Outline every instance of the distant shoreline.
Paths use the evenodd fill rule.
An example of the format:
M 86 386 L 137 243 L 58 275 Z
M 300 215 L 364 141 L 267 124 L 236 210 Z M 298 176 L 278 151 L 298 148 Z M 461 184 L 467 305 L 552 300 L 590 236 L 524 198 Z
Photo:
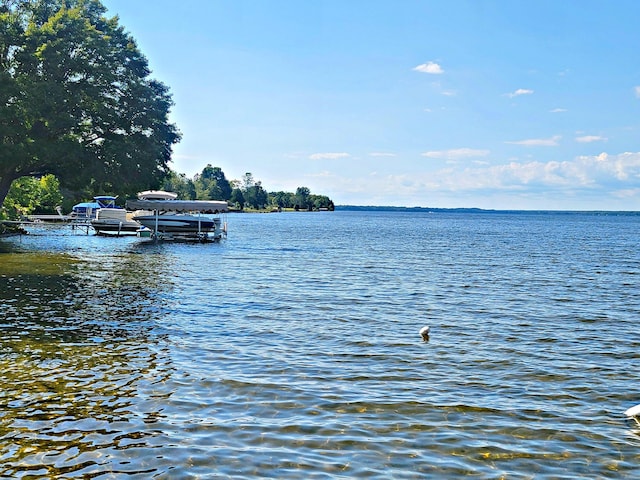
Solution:
M 435 213 L 471 213 L 494 214 L 570 214 L 590 214 L 613 215 L 617 214 L 632 215 L 640 215 L 639 211 L 589 210 L 506 210 L 471 208 L 443 208 L 421 207 L 380 206 L 335 205 L 335 211 L 374 211 L 397 212 L 412 212 Z

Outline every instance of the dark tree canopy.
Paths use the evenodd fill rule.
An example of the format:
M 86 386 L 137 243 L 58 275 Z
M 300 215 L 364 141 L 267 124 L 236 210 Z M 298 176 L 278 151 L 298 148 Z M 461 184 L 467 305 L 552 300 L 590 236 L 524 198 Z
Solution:
M 132 38 L 120 25 L 117 17 L 106 18 L 106 10 L 99 0 L 1 0 L 0 5 L 0 207 L 14 179 L 26 176 L 56 175 L 64 187 L 123 194 L 158 185 L 167 172 L 173 146 L 180 138 L 179 131 L 167 120 L 172 101 L 167 86 L 151 78 L 147 61 Z
M 230 199 L 232 191 L 232 187 L 221 168 L 219 167 L 212 167 L 210 163 L 206 165 L 201 174 L 195 176 L 194 182 L 198 193 L 198 198 L 205 199 L 213 199 L 226 200 Z

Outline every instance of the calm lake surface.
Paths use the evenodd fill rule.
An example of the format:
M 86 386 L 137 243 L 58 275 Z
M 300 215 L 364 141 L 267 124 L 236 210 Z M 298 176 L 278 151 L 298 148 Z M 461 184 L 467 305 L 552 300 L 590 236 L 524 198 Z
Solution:
M 152 243 L 136 238 L 105 238 L 74 232 L 69 227 L 32 229 L 32 235 L 0 239 L 0 478 L 305 478 L 640 478 L 640 431 L 621 412 L 640 402 L 640 250 L 640 214 L 357 212 L 229 215 L 229 238 L 217 244 Z M 424 325 L 431 326 L 431 341 L 424 343 L 417 332 Z

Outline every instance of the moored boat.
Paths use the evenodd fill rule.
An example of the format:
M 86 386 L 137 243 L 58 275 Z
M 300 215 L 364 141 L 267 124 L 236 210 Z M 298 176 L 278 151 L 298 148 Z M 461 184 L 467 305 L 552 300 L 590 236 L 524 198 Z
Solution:
M 144 215 L 136 215 L 133 217 L 135 221 L 152 230 L 163 233 L 207 233 L 216 228 L 216 223 L 220 224 L 220 219 L 214 219 L 199 215 L 185 214 L 175 214 L 164 212 L 158 214 Z
M 98 235 L 112 235 L 135 234 L 142 228 L 142 225 L 130 218 L 130 214 L 124 209 L 120 208 L 107 208 L 98 210 L 95 218 L 90 221 L 92 227 Z
M 77 204 L 72 207 L 72 211 L 69 217 L 74 221 L 88 221 L 96 218 L 98 211 L 104 209 L 122 209 L 122 207 L 117 206 L 115 202 L 118 197 L 114 196 L 103 195 L 93 197 L 93 202 L 82 202 Z
M 71 219 L 74 224 L 93 228 L 98 235 L 112 235 L 135 234 L 142 227 L 139 223 L 132 220 L 124 208 L 115 204 L 117 196 L 104 195 L 93 197 L 93 202 L 83 202 L 74 206 L 72 210 Z
M 127 200 L 127 208 L 135 210 L 133 219 L 151 230 L 155 238 L 172 238 L 176 237 L 201 240 L 219 240 L 226 235 L 226 225 L 219 216 L 211 217 L 211 215 L 219 215 L 228 211 L 227 201 L 177 200 L 177 194 L 172 192 L 156 191 L 147 191 L 138 193 L 138 200 Z

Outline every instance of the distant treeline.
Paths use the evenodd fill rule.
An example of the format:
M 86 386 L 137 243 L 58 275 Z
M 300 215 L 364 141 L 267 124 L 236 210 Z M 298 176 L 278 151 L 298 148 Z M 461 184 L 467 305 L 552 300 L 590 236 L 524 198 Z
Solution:
M 627 216 L 640 216 L 640 212 L 630 211 L 587 211 L 549 210 L 504 210 L 471 208 L 443 208 L 421 207 L 383 206 L 366 206 L 344 205 L 335 205 L 335 211 L 375 211 L 398 212 L 448 213 L 471 213 L 494 214 L 544 215 L 591 215 L 614 216 L 620 215 Z
M 228 180 L 220 167 L 213 167 L 209 164 L 202 171 L 191 179 L 184 174 L 180 174 L 172 171 L 162 184 L 162 189 L 178 193 L 179 198 L 193 200 L 225 200 L 238 210 L 252 209 L 257 210 L 290 209 L 303 211 L 334 210 L 334 203 L 328 196 L 312 194 L 307 187 L 298 187 L 296 192 L 267 192 L 260 181 L 256 180 L 250 172 L 245 173 L 241 180 Z
M 477 208 L 442 208 L 420 207 L 385 206 L 365 206 L 343 205 L 337 205 L 334 210 L 353 211 L 382 211 L 405 212 L 451 212 L 473 213 L 486 212 L 496 212 L 496 210 L 485 210 Z

